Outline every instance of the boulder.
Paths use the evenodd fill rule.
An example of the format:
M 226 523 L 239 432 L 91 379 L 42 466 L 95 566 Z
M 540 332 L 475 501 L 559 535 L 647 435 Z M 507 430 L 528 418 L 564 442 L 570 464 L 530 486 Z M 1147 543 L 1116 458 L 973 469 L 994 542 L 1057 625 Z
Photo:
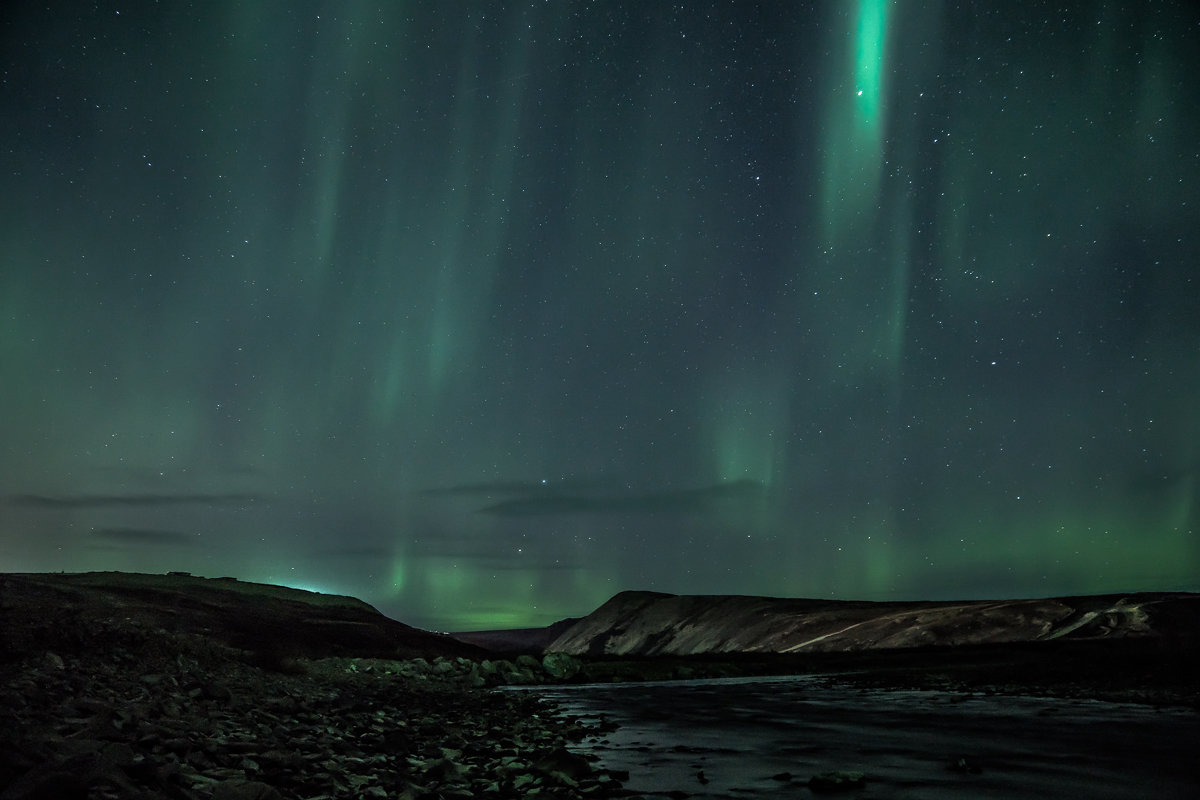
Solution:
M 541 666 L 541 662 L 534 656 L 527 654 L 523 654 L 518 657 L 515 663 L 518 668 L 527 668 L 531 670 L 538 670 Z
M 279 792 L 273 787 L 262 782 L 231 779 L 217 784 L 213 789 L 212 800 L 284 800 Z
M 592 768 L 589 762 L 581 755 L 571 752 L 565 748 L 561 747 L 547 753 L 534 764 L 535 768 L 542 773 L 559 778 L 565 777 L 575 782 L 592 774 Z
M 560 680 L 568 680 L 574 677 L 580 672 L 582 665 L 578 659 L 568 654 L 559 652 L 551 652 L 544 656 L 541 664 L 542 668 L 550 677 Z

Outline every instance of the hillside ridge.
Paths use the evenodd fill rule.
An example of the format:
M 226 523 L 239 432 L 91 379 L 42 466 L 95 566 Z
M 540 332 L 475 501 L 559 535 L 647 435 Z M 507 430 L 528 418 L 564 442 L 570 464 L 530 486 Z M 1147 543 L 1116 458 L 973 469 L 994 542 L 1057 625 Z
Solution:
M 546 646 L 544 651 L 583 656 L 675 656 L 717 654 L 785 654 L 1047 641 L 1059 639 L 1109 639 L 1139 637 L 1195 638 L 1200 631 L 1200 595 L 1185 593 L 1142 593 L 1003 600 L 941 601 L 843 601 L 732 595 L 681 595 L 624 590 L 570 626 Z

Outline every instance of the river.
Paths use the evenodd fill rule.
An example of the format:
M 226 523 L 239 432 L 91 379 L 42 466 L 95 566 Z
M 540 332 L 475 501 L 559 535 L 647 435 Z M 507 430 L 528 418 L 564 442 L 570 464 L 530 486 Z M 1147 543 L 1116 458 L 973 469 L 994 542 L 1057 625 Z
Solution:
M 568 713 L 590 720 L 607 719 L 619 727 L 580 743 L 578 750 L 598 756 L 603 767 L 630 772 L 627 788 L 648 795 L 684 792 L 694 798 L 813 797 L 808 778 L 829 771 L 862 772 L 866 782 L 851 795 L 858 798 L 1068 798 L 1072 799 L 1200 798 L 1200 715 L 1194 710 L 1086 700 L 902 690 L 857 689 L 807 677 L 542 687 L 535 689 Z

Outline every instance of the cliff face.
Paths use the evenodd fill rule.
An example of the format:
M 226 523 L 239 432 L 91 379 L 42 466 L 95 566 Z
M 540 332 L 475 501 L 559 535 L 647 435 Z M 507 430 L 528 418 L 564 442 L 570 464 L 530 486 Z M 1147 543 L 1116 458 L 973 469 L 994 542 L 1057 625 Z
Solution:
M 1157 606 L 1170 608 L 1164 619 L 1195 619 L 1200 611 L 1200 595 L 1170 594 L 1107 595 L 1069 598 L 993 601 L 888 603 L 700 595 L 681 596 L 648 592 L 622 592 L 560 634 L 545 650 L 580 655 L 685 655 L 719 653 L 794 653 L 1049 640 L 1063 637 L 1086 638 L 1149 636 L 1165 633 L 1152 623 Z

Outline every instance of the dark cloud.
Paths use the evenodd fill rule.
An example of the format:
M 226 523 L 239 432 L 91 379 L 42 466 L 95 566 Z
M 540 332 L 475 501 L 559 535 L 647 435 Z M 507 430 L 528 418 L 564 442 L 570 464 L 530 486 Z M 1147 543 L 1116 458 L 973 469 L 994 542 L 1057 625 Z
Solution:
M 553 482 L 533 481 L 499 481 L 470 483 L 427 489 L 420 493 L 426 496 L 466 496 L 508 494 L 536 495 L 551 496 L 564 490 L 579 491 L 598 488 L 604 485 L 602 482 L 585 480 L 571 481 L 558 480 Z
M 433 488 L 422 491 L 421 494 L 427 496 L 463 496 L 536 492 L 543 488 L 538 482 L 528 481 L 497 481 L 493 482 L 470 483 L 444 487 Z
M 345 548 L 323 548 L 312 551 L 311 555 L 324 559 L 330 558 L 347 559 L 386 559 L 394 557 L 394 552 L 390 549 L 382 547 L 349 547 Z
M 112 527 L 110 528 L 98 528 L 91 531 L 89 536 L 97 538 L 138 545 L 151 545 L 162 544 L 191 546 L 199 543 L 199 538 L 194 534 L 190 534 L 177 531 L 157 529 Z
M 480 513 L 511 516 L 523 516 L 557 514 L 669 513 L 694 513 L 751 501 L 762 497 L 766 490 L 761 482 L 749 480 L 720 483 L 695 489 L 623 494 L 541 494 L 515 498 L 481 508 Z
M 141 508 L 186 505 L 237 505 L 261 502 L 261 496 L 245 494 L 120 494 L 103 495 L 99 494 L 55 496 L 27 494 L 5 496 L 1 502 L 5 505 L 17 507 L 70 510 L 75 509 L 96 509 L 126 507 Z
M 1200 469 L 1200 463 L 1194 462 L 1179 466 L 1165 466 L 1152 470 L 1147 469 L 1136 472 L 1127 480 L 1128 485 L 1131 490 L 1137 492 L 1151 492 L 1163 490 L 1175 490 L 1181 485 L 1194 480 Z

